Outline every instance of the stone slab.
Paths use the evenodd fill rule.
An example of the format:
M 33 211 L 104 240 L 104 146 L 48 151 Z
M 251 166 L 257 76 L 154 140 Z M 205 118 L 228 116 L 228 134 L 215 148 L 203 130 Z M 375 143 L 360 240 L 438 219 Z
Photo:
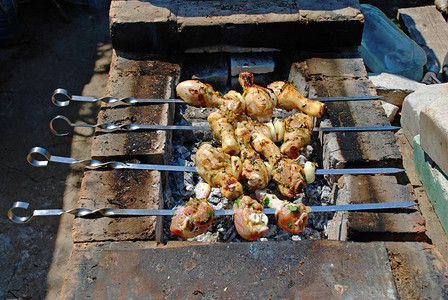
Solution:
M 425 189 L 427 195 L 434 207 L 434 209 L 447 235 L 448 233 L 448 177 L 436 166 L 432 162 L 421 147 L 419 134 L 413 140 L 414 147 L 413 160 L 416 172 Z
M 230 77 L 229 72 L 230 67 L 229 64 L 230 57 L 227 55 L 212 53 L 213 54 L 202 53 L 200 54 L 190 54 L 186 55 L 182 70 L 182 80 L 195 79 L 199 80 L 205 83 L 211 84 L 217 92 L 226 88 Z
M 263 54 L 259 55 L 251 54 L 235 54 L 231 56 L 230 71 L 231 69 L 231 76 L 238 76 L 242 72 L 250 72 L 254 74 L 261 74 L 270 73 L 274 71 L 275 65 L 272 54 Z
M 442 80 L 441 66 L 447 53 L 448 45 L 448 25 L 442 15 L 433 4 L 432 6 L 423 6 L 398 9 L 398 14 L 397 18 L 401 23 L 403 30 L 406 30 L 415 42 L 422 47 L 426 54 L 428 62 L 425 66 L 426 69 L 435 72 L 438 76 L 439 80 Z
M 291 68 L 289 79 L 292 82 L 298 82 L 299 84 L 305 80 L 308 86 L 308 97 L 326 97 L 375 95 L 375 88 L 367 78 L 367 73 L 363 62 L 359 57 L 343 58 L 314 58 L 301 62 L 294 63 Z M 401 167 L 402 159 L 395 142 L 395 135 L 391 132 L 348 132 L 344 133 L 330 133 L 320 134 L 322 147 L 323 168 L 346 168 L 369 167 Z M 327 103 L 328 111 L 325 117 L 321 121 L 320 126 L 385 126 L 390 124 L 379 100 L 369 101 L 340 101 Z M 338 177 L 328 176 L 328 180 L 334 182 Z
M 285 49 L 291 49 L 298 46 L 302 48 L 339 47 L 350 47 L 359 45 L 362 37 L 362 30 L 364 18 L 361 12 L 359 2 L 354 0 L 308 1 L 304 0 L 294 1 L 283 0 L 279 1 L 256 0 L 248 2 L 190 0 L 192 1 L 171 0 L 155 1 L 112 1 L 109 14 L 111 38 L 114 49 L 123 52 L 182 52 L 187 49 L 222 45 Z
M 425 230 L 425 220 L 418 208 L 384 212 L 350 212 L 336 213 L 336 215 L 341 214 L 343 217 L 336 217 L 337 225 L 334 220 L 329 227 L 335 231 L 330 234 L 329 238 L 334 239 L 361 241 L 423 241 L 426 239 Z M 396 178 L 392 176 L 380 175 L 372 176 L 360 175 L 358 176 L 344 176 L 339 179 L 335 195 L 336 205 L 368 203 L 409 202 L 417 202 L 410 185 L 404 185 L 398 184 Z
M 448 294 L 448 286 L 447 282 L 448 274 L 448 264 L 439 251 L 435 246 L 426 243 L 404 242 L 386 242 L 385 245 L 387 249 L 391 267 L 400 299 L 445 299 Z
M 176 62 L 163 60 L 133 60 L 124 58 L 114 53 L 109 74 L 109 79 L 106 89 L 106 95 L 118 98 L 128 97 L 143 98 L 159 98 L 166 99 L 175 97 L 175 88 L 180 76 L 180 64 Z M 171 132 L 167 131 L 125 132 L 127 131 L 107 132 L 97 128 L 92 145 L 92 157 L 101 160 L 107 160 L 111 157 L 136 156 L 145 157 L 147 163 L 163 163 L 169 155 L 169 143 Z M 113 104 L 103 103 L 97 119 L 97 123 L 113 123 L 117 124 L 134 123 L 144 125 L 158 124 L 163 125 L 172 124 L 174 113 L 174 104 L 134 105 L 128 105 L 118 102 Z
M 157 171 L 135 170 L 120 170 L 102 171 L 90 170 L 85 172 L 82 182 L 77 207 L 87 208 L 92 210 L 96 209 L 105 208 L 148 209 L 158 209 L 163 208 L 163 192 L 161 174 Z M 162 218 L 151 216 L 149 217 L 115 218 L 100 217 L 98 218 L 75 218 L 73 225 L 73 239 L 75 243 L 83 242 L 106 241 L 145 240 L 161 240 L 162 230 Z
M 448 114 L 447 99 L 441 97 L 434 101 L 427 107 L 422 110 L 420 116 L 420 133 L 421 147 L 445 174 L 448 174 Z
M 433 102 L 439 99 L 446 99 L 448 96 L 448 82 L 443 84 L 439 84 L 429 85 L 424 86 L 413 93 L 406 97 L 403 103 L 402 110 L 401 125 L 408 141 L 412 144 L 412 141 L 416 135 L 420 134 L 420 112 L 427 107 Z
M 62 299 L 84 299 L 88 297 L 99 299 L 121 299 L 125 298 L 148 299 L 200 299 L 204 298 L 221 299 L 304 299 L 312 298 L 327 299 L 355 298 L 370 299 L 398 299 L 398 295 L 388 262 L 388 257 L 383 243 L 358 243 L 331 241 L 311 241 L 285 242 L 263 242 L 204 245 L 189 245 L 185 247 L 94 251 L 93 249 L 73 251 L 70 260 L 69 267 L 61 295 Z
M 122 170 L 100 171 L 91 170 L 85 172 L 82 182 L 77 207 L 92 209 L 107 208 L 154 209 L 163 208 L 163 192 L 161 174 L 157 171 L 133 170 Z M 117 218 L 75 218 L 73 225 L 73 239 L 75 243 L 83 242 L 106 241 L 145 240 L 161 240 L 162 230 L 162 217 L 149 217 Z
M 382 100 L 397 106 L 401 107 L 405 97 L 422 87 L 427 86 L 424 84 L 399 75 L 386 73 L 369 73 L 368 78 L 373 84 L 376 90 L 378 95 L 383 97 Z

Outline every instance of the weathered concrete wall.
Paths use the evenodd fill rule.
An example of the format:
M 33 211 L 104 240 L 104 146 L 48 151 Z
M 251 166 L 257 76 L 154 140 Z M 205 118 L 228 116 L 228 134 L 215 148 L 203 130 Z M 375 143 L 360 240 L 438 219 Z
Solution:
M 162 0 L 164 1 L 111 1 L 110 18 L 111 37 L 114 48 L 119 51 L 130 52 L 178 52 L 189 48 L 208 47 L 218 45 L 229 45 L 242 47 L 295 48 L 306 49 L 324 47 L 347 47 L 360 45 L 364 18 L 360 10 L 359 2 L 354 0 L 308 1 L 277 1 L 257 0 L 248 2 L 222 1 L 201 1 Z

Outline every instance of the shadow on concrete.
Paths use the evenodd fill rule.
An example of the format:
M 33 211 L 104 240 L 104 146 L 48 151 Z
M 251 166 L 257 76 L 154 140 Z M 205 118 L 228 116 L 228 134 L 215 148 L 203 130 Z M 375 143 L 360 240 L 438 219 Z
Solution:
M 30 1 L 19 5 L 19 15 L 24 32 L 22 39 L 17 45 L 4 49 L 0 49 L 0 102 L 3 106 L 0 111 L 2 172 L 2 179 L 0 183 L 0 274 L 0 298 L 23 298 L 44 299 L 48 294 L 50 285 L 58 293 L 61 281 L 49 283 L 48 274 L 50 266 L 58 254 L 55 244 L 60 224 L 60 218 L 37 218 L 24 225 L 12 224 L 7 218 L 7 211 L 14 201 L 29 201 L 31 209 L 50 208 L 62 208 L 63 200 L 68 194 L 72 203 L 76 204 L 77 196 L 82 170 L 65 166 L 52 165 L 45 168 L 34 168 L 26 162 L 26 155 L 33 146 L 42 146 L 57 155 L 66 156 L 72 155 L 72 143 L 77 139 L 82 142 L 82 137 L 77 136 L 61 137 L 54 136 L 49 129 L 49 121 L 58 114 L 63 114 L 73 120 L 89 121 L 96 120 L 96 107 L 84 108 L 81 115 L 81 105 L 59 108 L 51 103 L 51 95 L 54 89 L 62 86 L 75 94 L 81 95 L 93 76 L 100 74 L 107 78 L 108 66 L 99 69 L 95 62 L 104 55 L 110 42 L 108 26 L 108 4 L 101 5 L 101 10 L 64 3 L 64 11 L 72 21 L 66 22 L 52 1 Z M 63 278 L 65 270 L 64 266 L 58 266 L 59 277 Z M 71 234 L 66 232 L 63 240 L 71 244 Z M 98 86 L 98 97 L 104 92 L 104 86 Z M 73 186 L 66 187 L 67 178 L 72 178 Z M 90 146 L 88 146 L 86 152 L 90 154 Z

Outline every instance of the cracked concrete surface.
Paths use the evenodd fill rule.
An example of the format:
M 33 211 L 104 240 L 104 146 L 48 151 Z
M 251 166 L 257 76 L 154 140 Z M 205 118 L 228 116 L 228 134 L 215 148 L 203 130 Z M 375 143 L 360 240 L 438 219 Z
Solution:
M 25 225 L 13 224 L 6 218 L 9 207 L 16 201 L 30 202 L 30 208 L 72 208 L 76 205 L 83 168 L 72 166 L 51 164 L 46 168 L 34 168 L 26 162 L 26 154 L 34 146 L 44 147 L 54 155 L 82 158 L 90 157 L 92 131 L 88 129 L 76 129 L 73 135 L 66 137 L 56 137 L 49 131 L 49 121 L 58 114 L 66 115 L 73 123 L 95 123 L 99 104 L 72 103 L 69 107 L 61 108 L 54 106 L 51 101 L 51 95 L 54 89 L 63 87 L 75 95 L 103 96 L 107 80 L 112 48 L 110 43 L 108 23 L 108 5 L 106 1 L 95 1 L 97 7 L 83 7 L 64 2 L 62 7 L 72 21 L 66 23 L 51 1 L 33 1 L 20 3 L 19 14 L 24 31 L 22 42 L 12 47 L 0 50 L 0 100 L 3 107 L 0 111 L 2 178 L 0 182 L 0 284 L 0 299 L 58 299 L 65 272 L 65 265 L 73 246 L 71 229 L 73 216 L 37 218 Z

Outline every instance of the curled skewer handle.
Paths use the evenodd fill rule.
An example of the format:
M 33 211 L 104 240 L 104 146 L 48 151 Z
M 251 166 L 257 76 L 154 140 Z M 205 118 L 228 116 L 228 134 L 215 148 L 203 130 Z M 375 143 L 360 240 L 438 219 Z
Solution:
M 8 213 L 8 217 L 12 222 L 17 223 L 26 223 L 32 219 L 33 215 L 34 214 L 30 214 L 26 216 L 17 216 L 14 214 L 14 210 L 17 209 L 24 209 L 24 210 L 28 209 L 29 205 L 29 203 L 23 202 L 15 202 L 9 210 Z
M 46 149 L 39 147 L 33 147 L 29 152 L 27 156 L 27 161 L 32 165 L 38 167 L 44 167 L 48 165 L 48 163 L 51 159 L 51 155 Z M 37 158 L 39 157 L 40 159 Z
M 73 127 L 73 125 L 70 120 L 66 117 L 61 115 L 59 115 L 55 117 L 50 121 L 50 128 L 51 132 L 57 136 L 65 136 L 70 134 L 70 131 L 65 131 L 57 130 L 55 127 L 55 122 L 61 120 L 67 124 L 64 124 L 70 126 L 68 127 Z
M 69 105 L 70 101 L 71 99 L 72 101 L 72 95 L 66 90 L 61 88 L 57 88 L 53 93 L 52 98 L 51 98 L 53 103 L 57 106 L 64 107 Z

